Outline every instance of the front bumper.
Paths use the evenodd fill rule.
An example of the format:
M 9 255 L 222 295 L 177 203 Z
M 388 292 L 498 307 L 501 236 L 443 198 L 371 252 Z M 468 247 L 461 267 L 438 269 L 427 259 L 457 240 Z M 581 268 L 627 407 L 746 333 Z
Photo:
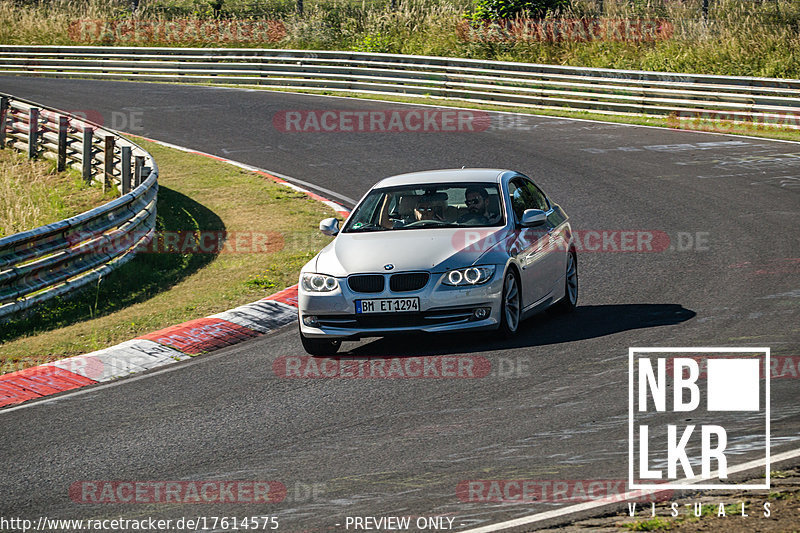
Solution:
M 502 301 L 502 269 L 498 268 L 490 282 L 474 287 L 450 287 L 440 283 L 441 274 L 432 274 L 429 283 L 421 290 L 406 292 L 392 292 L 388 289 L 378 293 L 356 293 L 349 288 L 345 278 L 339 278 L 339 288 L 329 293 L 311 293 L 299 288 L 298 297 L 300 328 L 303 335 L 308 338 L 355 339 L 366 337 L 377 337 L 413 331 L 430 332 L 443 332 L 467 330 L 494 329 L 499 326 Z M 421 312 L 381 314 L 355 314 L 356 299 L 400 298 L 419 297 Z M 490 308 L 489 315 L 482 319 L 476 319 L 472 312 L 477 308 Z M 307 326 L 302 319 L 310 315 L 316 316 L 319 322 L 318 327 Z

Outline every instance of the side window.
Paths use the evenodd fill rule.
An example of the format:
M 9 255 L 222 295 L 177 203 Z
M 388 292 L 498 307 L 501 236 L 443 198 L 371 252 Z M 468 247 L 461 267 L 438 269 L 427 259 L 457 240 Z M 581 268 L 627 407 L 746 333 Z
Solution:
M 545 212 L 549 210 L 548 203 L 546 197 L 542 191 L 535 185 L 529 181 L 524 181 L 524 187 L 528 193 L 533 205 L 534 206 L 529 208 L 539 209 Z
M 517 221 L 521 220 L 522 215 L 526 209 L 538 208 L 535 203 L 528 190 L 524 181 L 518 178 L 509 182 L 509 195 L 513 212 Z

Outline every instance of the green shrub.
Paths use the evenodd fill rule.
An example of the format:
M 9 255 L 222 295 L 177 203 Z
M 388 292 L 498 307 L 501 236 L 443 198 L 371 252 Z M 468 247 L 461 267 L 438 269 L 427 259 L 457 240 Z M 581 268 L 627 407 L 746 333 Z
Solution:
M 569 0 L 478 0 L 474 9 L 469 18 L 475 22 L 489 20 L 508 19 L 520 16 L 535 17 L 542 17 L 550 13 L 557 12 L 565 8 L 569 5 Z
M 353 51 L 379 53 L 392 53 L 396 51 L 393 46 L 390 39 L 385 35 L 373 33 L 368 33 L 359 39 L 352 48 Z

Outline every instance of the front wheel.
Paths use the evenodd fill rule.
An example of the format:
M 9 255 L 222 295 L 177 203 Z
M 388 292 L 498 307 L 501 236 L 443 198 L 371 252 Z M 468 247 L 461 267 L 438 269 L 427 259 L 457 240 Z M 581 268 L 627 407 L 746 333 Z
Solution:
M 512 268 L 506 274 L 504 279 L 501 315 L 500 334 L 505 337 L 510 337 L 516 334 L 519 328 L 521 317 L 521 295 L 518 277 Z
M 307 353 L 313 356 L 332 356 L 337 352 L 341 344 L 342 340 L 333 340 L 308 338 L 303 335 L 301 330 L 300 335 L 301 342 L 304 349 Z
M 575 310 L 577 306 L 578 294 L 578 274 L 577 259 L 575 251 L 571 250 L 568 255 L 565 279 L 565 296 L 556 304 L 557 310 L 564 312 L 569 312 Z

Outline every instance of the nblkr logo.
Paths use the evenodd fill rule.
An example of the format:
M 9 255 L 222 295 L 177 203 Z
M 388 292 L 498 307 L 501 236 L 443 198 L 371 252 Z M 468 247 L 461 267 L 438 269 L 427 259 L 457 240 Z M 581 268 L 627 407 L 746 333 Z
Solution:
M 769 348 L 629 348 L 629 487 L 633 489 L 768 489 L 770 485 L 769 446 L 769 371 Z M 764 477 L 753 483 L 736 483 L 729 480 L 729 475 L 756 465 L 764 468 Z M 747 463 L 743 462 L 743 448 L 747 451 Z M 731 459 L 740 461 L 738 465 L 732 464 Z

